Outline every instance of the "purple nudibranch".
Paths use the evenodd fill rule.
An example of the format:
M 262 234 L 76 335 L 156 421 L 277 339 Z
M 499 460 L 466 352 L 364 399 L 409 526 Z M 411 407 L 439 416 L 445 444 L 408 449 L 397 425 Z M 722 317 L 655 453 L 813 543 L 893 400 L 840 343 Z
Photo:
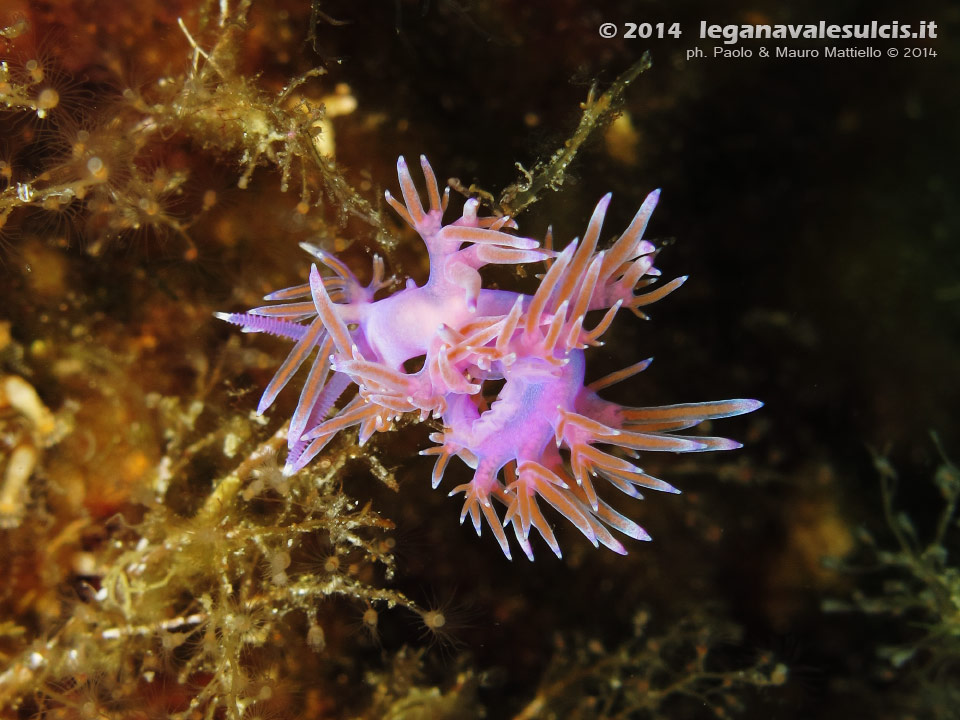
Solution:
M 606 251 L 597 248 L 610 194 L 599 200 L 582 239 L 575 239 L 559 253 L 543 248 L 538 241 L 506 232 L 518 228 L 510 217 L 480 217 L 477 200 L 467 199 L 460 218 L 444 225 L 450 189 L 441 194 L 431 165 L 421 156 L 428 201 L 425 208 L 403 157 L 397 160 L 402 202 L 385 192 L 387 202 L 421 237 L 429 253 L 430 275 L 424 286 L 408 280 L 404 288 L 377 300 L 377 293 L 389 286 L 382 259 L 375 255 L 372 280 L 364 287 L 340 259 L 310 244 L 302 246 L 333 274 L 323 276 L 313 263 L 308 283 L 271 293 L 265 299 L 274 303 L 239 314 L 216 313 L 218 317 L 251 332 L 265 332 L 292 340 L 295 345 L 267 387 L 257 410 L 264 413 L 299 368 L 313 356 L 288 433 L 289 453 L 283 473 L 291 475 L 309 463 L 339 431 L 358 425 L 361 446 L 376 432 L 388 430 L 406 412 L 441 419 L 444 429 L 429 436 L 436 445 L 420 453 L 437 456 L 431 482 L 437 487 L 451 458 L 457 456 L 475 471 L 471 480 L 450 492 L 465 494 L 461 522 L 469 515 L 478 534 L 485 519 L 506 557 L 511 557 L 507 526 L 529 559 L 534 559 L 529 532 L 535 528 L 558 558 L 561 553 L 554 531 L 539 505 L 541 499 L 578 528 L 589 541 L 625 555 L 626 550 L 611 530 L 642 541 L 651 539 L 645 530 L 601 499 L 607 485 L 638 499 L 642 488 L 679 493 L 667 483 L 644 472 L 629 459 L 644 451 L 692 452 L 735 449 L 742 445 L 726 438 L 678 434 L 704 421 L 744 414 L 763 406 L 758 400 L 739 399 L 652 407 L 626 407 L 601 398 L 598 392 L 647 368 L 649 358 L 585 386 L 585 348 L 598 345 L 620 308 L 645 317 L 640 309 L 666 296 L 686 280 L 684 276 L 637 294 L 637 290 L 655 284 L 660 274 L 654 266 L 655 246 L 641 238 L 659 197 L 659 189 L 649 194 L 624 233 Z M 519 264 L 545 261 L 549 266 L 533 295 L 483 287 L 478 269 L 489 264 Z M 356 395 L 330 413 L 350 385 L 357 385 Z M 404 362 L 423 357 L 421 370 L 407 373 Z M 484 381 L 504 381 L 498 392 L 484 391 Z M 587 314 L 601 310 L 601 319 L 587 328 Z

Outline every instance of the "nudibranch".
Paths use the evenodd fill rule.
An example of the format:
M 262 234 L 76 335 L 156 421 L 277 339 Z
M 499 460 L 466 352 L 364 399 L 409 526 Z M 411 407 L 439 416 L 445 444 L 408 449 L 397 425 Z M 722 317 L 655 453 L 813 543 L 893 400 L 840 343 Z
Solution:
M 585 385 L 585 348 L 598 345 L 621 308 L 643 317 L 642 308 L 666 296 L 684 282 L 685 276 L 647 290 L 661 275 L 654 265 L 656 247 L 642 238 L 660 191 L 648 195 L 630 224 L 608 250 L 597 249 L 611 194 L 598 201 L 584 235 L 558 252 L 507 230 L 518 230 L 511 217 L 480 217 L 478 201 L 468 198 L 459 219 L 444 225 L 450 189 L 441 194 L 431 165 L 420 156 L 428 203 L 425 208 L 403 156 L 397 162 L 402 201 L 385 192 L 386 202 L 421 236 L 429 256 L 429 277 L 422 286 L 408 278 L 403 289 L 377 298 L 392 282 L 385 279 L 383 259 L 374 256 L 372 280 L 363 286 L 345 263 L 319 247 L 303 245 L 328 272 L 311 265 L 308 283 L 270 293 L 265 299 L 272 303 L 246 312 L 216 315 L 248 332 L 264 332 L 291 340 L 295 345 L 264 391 L 257 411 L 263 413 L 304 363 L 313 358 L 289 427 L 285 474 L 294 474 L 318 455 L 336 434 L 356 426 L 361 446 L 376 432 L 389 430 L 403 413 L 441 420 L 443 429 L 428 436 L 436 444 L 420 454 L 437 456 L 431 480 L 436 489 L 451 458 L 457 456 L 474 471 L 472 479 L 449 494 L 464 493 L 461 522 L 469 515 L 478 535 L 485 520 L 507 558 L 511 558 L 508 525 L 528 558 L 533 559 L 530 531 L 535 529 L 559 558 L 561 551 L 541 500 L 576 526 L 590 542 L 623 554 L 627 551 L 612 531 L 643 541 L 650 535 L 601 498 L 608 485 L 636 499 L 642 487 L 676 494 L 673 486 L 644 472 L 632 462 L 644 451 L 696 452 L 739 448 L 741 443 L 718 437 L 679 434 L 703 421 L 745 414 L 762 406 L 757 400 L 741 399 L 650 407 L 627 407 L 602 398 L 599 392 L 646 369 L 649 358 Z M 483 287 L 479 268 L 489 264 L 507 265 L 542 262 L 548 267 L 533 295 Z M 357 392 L 338 406 L 338 401 L 353 384 Z M 419 359 L 423 365 L 414 373 L 406 369 Z

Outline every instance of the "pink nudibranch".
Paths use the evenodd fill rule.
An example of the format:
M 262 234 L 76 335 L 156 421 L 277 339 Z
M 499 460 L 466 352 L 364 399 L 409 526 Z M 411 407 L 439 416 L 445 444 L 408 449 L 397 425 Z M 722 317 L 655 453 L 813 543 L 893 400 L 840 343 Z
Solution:
M 216 315 L 248 332 L 263 332 L 288 338 L 295 345 L 264 392 L 257 412 L 264 412 L 307 359 L 313 356 L 288 433 L 289 455 L 283 472 L 291 476 L 310 462 L 337 433 L 357 425 L 362 446 L 374 432 L 389 430 L 404 412 L 442 419 L 443 431 L 429 435 L 436 445 L 420 453 L 437 457 L 431 480 L 437 488 L 451 457 L 457 456 L 475 471 L 471 480 L 450 492 L 465 494 L 461 522 L 469 515 L 478 535 L 485 520 L 507 558 L 511 557 L 507 525 L 528 558 L 534 559 L 529 530 L 534 527 L 557 556 L 562 555 L 554 533 L 538 502 L 542 500 L 577 527 L 589 541 L 623 554 L 627 551 L 611 530 L 639 540 L 650 540 L 646 531 L 601 499 L 607 484 L 632 497 L 640 497 L 639 487 L 677 493 L 674 487 L 644 472 L 631 461 L 644 451 L 694 452 L 740 448 L 740 444 L 726 438 L 678 434 L 704 421 L 744 414 L 761 407 L 760 401 L 741 399 L 650 407 L 626 407 L 601 398 L 597 392 L 647 368 L 648 359 L 584 386 L 585 348 L 597 344 L 623 307 L 644 318 L 641 308 L 666 296 L 684 282 L 685 276 L 638 294 L 638 290 L 654 284 L 661 274 L 653 265 L 656 248 L 642 237 L 660 193 L 650 192 L 625 232 L 606 251 L 597 248 L 610 194 L 599 200 L 582 239 L 575 239 L 559 253 L 541 247 L 538 241 L 505 232 L 518 226 L 508 217 L 480 217 L 476 200 L 467 200 L 460 218 L 444 225 L 449 189 L 441 195 L 432 167 L 420 156 L 429 201 L 425 208 L 403 157 L 397 161 L 403 203 L 387 192 L 386 201 L 421 236 L 429 255 L 430 275 L 421 287 L 409 279 L 404 288 L 377 300 L 378 291 L 388 288 L 383 261 L 375 255 L 372 281 L 364 287 L 342 261 L 314 245 L 302 246 L 333 274 L 324 277 L 314 263 L 307 283 L 272 293 L 264 299 L 275 303 L 240 313 Z M 479 269 L 488 264 L 518 264 L 546 262 L 549 266 L 533 295 L 482 287 Z M 357 385 L 356 395 L 330 413 L 350 385 Z M 407 373 L 404 362 L 423 357 L 421 370 Z M 504 381 L 497 393 L 484 392 L 484 381 Z M 587 314 L 602 310 L 600 319 L 587 328 Z M 502 519 L 495 504 L 506 507 Z

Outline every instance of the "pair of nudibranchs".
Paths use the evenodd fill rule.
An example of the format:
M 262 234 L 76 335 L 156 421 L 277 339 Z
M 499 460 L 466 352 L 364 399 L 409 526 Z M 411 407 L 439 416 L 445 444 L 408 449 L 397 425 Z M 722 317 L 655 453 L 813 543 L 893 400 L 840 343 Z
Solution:
M 761 407 L 760 401 L 741 399 L 650 407 L 626 407 L 601 398 L 598 392 L 647 368 L 647 359 L 585 385 L 585 348 L 598 344 L 622 307 L 644 318 L 641 308 L 666 296 L 684 282 L 685 276 L 647 290 L 661 275 L 654 265 L 656 248 L 642 237 L 660 192 L 649 194 L 624 233 L 606 250 L 597 249 L 610 194 L 600 199 L 583 235 L 558 252 L 542 247 L 538 241 L 506 232 L 518 228 L 510 217 L 480 217 L 476 199 L 466 200 L 461 217 L 446 225 L 443 221 L 450 189 L 441 194 L 431 165 L 421 156 L 428 203 L 425 208 L 403 157 L 397 163 L 403 203 L 387 192 L 386 201 L 421 237 L 429 254 L 430 278 L 420 287 L 410 278 L 403 289 L 377 298 L 392 282 L 384 279 L 384 262 L 375 255 L 372 280 L 364 287 L 342 261 L 316 246 L 303 245 L 329 272 L 312 265 L 308 283 L 270 293 L 265 299 L 274 303 L 239 314 L 217 316 L 250 332 L 264 332 L 290 339 L 295 344 L 264 392 L 257 412 L 264 412 L 300 367 L 313 357 L 288 433 L 289 451 L 284 473 L 293 474 L 310 462 L 337 433 L 357 425 L 361 446 L 374 432 L 389 430 L 404 412 L 442 420 L 443 430 L 429 435 L 436 445 L 420 453 L 437 456 L 431 482 L 438 487 L 450 459 L 455 455 L 475 471 L 471 480 L 450 492 L 464 494 L 461 523 L 468 513 L 479 535 L 484 518 L 507 558 L 511 556 L 507 525 L 528 558 L 533 559 L 529 530 L 535 528 L 558 557 L 561 553 L 551 524 L 541 510 L 540 499 L 576 526 L 592 543 L 626 553 L 612 530 L 643 541 L 650 536 L 600 497 L 607 484 L 632 497 L 640 497 L 639 487 L 677 493 L 671 485 L 644 472 L 633 463 L 640 451 L 688 452 L 735 449 L 741 444 L 724 438 L 678 434 L 704 421 L 743 414 Z M 483 287 L 479 267 L 544 262 L 547 268 L 533 295 Z M 404 363 L 422 357 L 422 369 L 407 373 Z M 351 385 L 357 386 L 353 397 L 332 410 Z

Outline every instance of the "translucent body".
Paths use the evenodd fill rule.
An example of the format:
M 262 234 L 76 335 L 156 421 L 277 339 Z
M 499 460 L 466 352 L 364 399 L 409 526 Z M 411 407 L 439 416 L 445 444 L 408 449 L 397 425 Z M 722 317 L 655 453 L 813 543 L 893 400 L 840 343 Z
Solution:
M 585 348 L 597 344 L 621 307 L 643 316 L 639 308 L 660 299 L 683 283 L 682 277 L 639 295 L 636 290 L 655 283 L 660 274 L 653 266 L 655 247 L 641 238 L 660 192 L 648 195 L 628 228 L 607 251 L 596 250 L 610 195 L 599 201 L 582 240 L 574 240 L 560 254 L 540 247 L 537 241 L 504 232 L 517 227 L 509 218 L 477 217 L 477 201 L 467 200 L 462 216 L 449 225 L 442 222 L 448 195 L 441 196 L 431 167 L 421 156 L 429 202 L 425 209 L 403 158 L 397 164 L 404 204 L 387 193 L 387 202 L 419 233 L 429 252 L 430 276 L 422 287 L 408 280 L 405 288 L 378 300 L 375 295 L 385 287 L 382 261 L 375 257 L 373 281 L 363 288 L 343 262 L 312 246 L 304 246 L 336 275 L 324 278 L 314 264 L 308 284 L 272 293 L 266 299 L 283 303 L 219 317 L 252 332 L 267 332 L 293 339 L 296 344 L 265 392 L 259 408 L 263 412 L 317 347 L 288 436 L 290 451 L 284 473 L 292 474 L 309 463 L 338 432 L 358 425 L 360 444 L 408 411 L 442 419 L 444 430 L 429 436 L 437 445 L 421 453 L 437 456 L 432 485 L 439 485 L 449 460 L 456 455 L 475 471 L 471 481 L 452 490 L 465 495 L 461 521 L 469 515 L 478 534 L 485 519 L 507 557 L 512 556 L 505 528 L 509 525 L 528 558 L 534 557 L 528 534 L 534 527 L 559 557 L 561 549 L 537 501 L 544 500 L 594 543 L 625 553 L 611 529 L 644 541 L 647 532 L 602 501 L 596 481 L 638 498 L 638 486 L 677 493 L 672 486 L 647 474 L 632 462 L 640 451 L 687 452 L 738 448 L 740 444 L 723 438 L 677 435 L 704 420 L 747 413 L 761 406 L 757 400 L 734 400 L 644 408 L 629 408 L 602 399 L 596 392 L 643 370 L 650 364 L 645 360 L 584 387 Z M 482 288 L 479 268 L 487 264 L 515 264 L 545 261 L 550 265 L 534 295 Z M 328 419 L 331 409 L 350 384 L 358 393 Z M 404 362 L 423 355 L 423 369 L 406 373 Z M 504 381 L 496 395 L 484 394 L 483 382 Z M 585 326 L 589 311 L 603 311 L 593 328 Z M 493 501 L 507 507 L 502 519 Z

